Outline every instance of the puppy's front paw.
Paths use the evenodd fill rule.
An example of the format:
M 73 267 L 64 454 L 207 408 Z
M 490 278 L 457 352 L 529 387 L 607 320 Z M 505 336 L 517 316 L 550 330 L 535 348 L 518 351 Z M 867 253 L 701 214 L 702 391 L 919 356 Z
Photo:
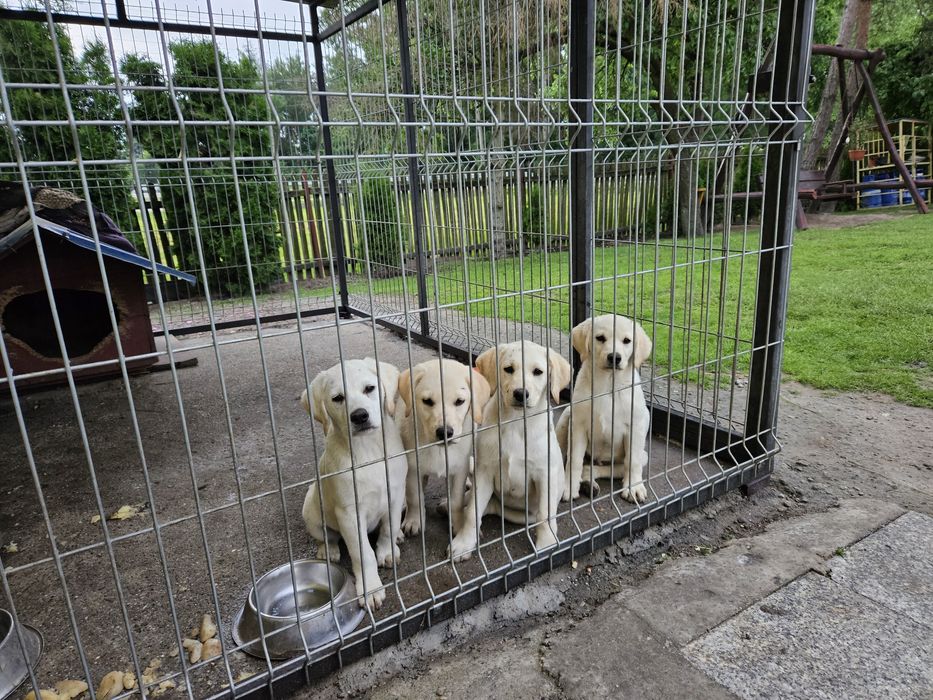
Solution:
M 341 557 L 339 544 L 335 543 L 329 543 L 326 545 L 322 542 L 318 542 L 317 547 L 317 556 L 320 560 L 325 558 L 332 563 L 339 563 Z
M 361 584 L 357 583 L 357 594 L 359 598 L 359 604 L 361 608 L 368 608 L 371 610 L 378 610 L 382 605 L 386 597 L 386 593 L 382 585 L 381 581 L 377 578 L 374 586 L 375 590 L 371 590 L 368 594 L 364 594 L 363 588 Z
M 538 551 L 547 549 L 557 544 L 558 540 L 549 527 L 541 531 L 536 538 L 535 546 Z
M 395 561 L 399 561 L 400 557 L 400 549 L 397 544 L 393 543 L 391 547 L 390 547 L 381 543 L 377 544 L 376 553 L 377 563 L 379 567 L 391 568 L 393 564 L 393 556 Z
M 476 542 L 472 537 L 466 538 L 462 538 L 458 536 L 454 538 L 447 551 L 447 556 L 455 562 L 462 562 L 470 559 L 476 547 Z
M 580 497 L 580 483 L 579 483 L 565 485 L 563 494 L 562 495 L 562 501 L 571 501 Z
M 621 492 L 623 499 L 637 504 L 646 502 L 648 497 L 647 489 L 644 484 L 639 484 L 633 487 L 624 487 Z
M 412 536 L 417 535 L 421 532 L 422 526 L 422 518 L 419 512 L 415 509 L 411 509 L 406 515 L 402 522 L 401 527 L 403 533 L 407 536 Z

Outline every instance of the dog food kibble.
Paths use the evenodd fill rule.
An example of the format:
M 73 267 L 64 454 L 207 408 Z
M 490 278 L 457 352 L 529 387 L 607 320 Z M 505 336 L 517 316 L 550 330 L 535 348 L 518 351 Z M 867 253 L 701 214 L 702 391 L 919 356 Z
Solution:
M 189 662 L 193 664 L 201 660 L 203 651 L 202 650 L 202 643 L 194 639 L 185 639 L 183 642 L 183 648 L 189 652 Z
M 203 643 L 215 636 L 217 632 L 217 628 L 212 619 L 211 614 L 205 614 L 202 618 L 199 633 L 199 640 Z
M 207 660 L 221 655 L 221 645 L 220 640 L 216 638 L 212 638 L 205 641 L 202 648 L 202 660 Z
M 52 690 L 40 689 L 40 696 L 41 700 L 59 700 L 59 695 Z M 34 691 L 30 691 L 25 697 L 24 700 L 35 700 L 36 696 Z
M 88 690 L 88 684 L 79 680 L 64 680 L 55 685 L 58 696 L 61 700 L 71 700 L 80 696 Z
M 119 671 L 114 671 L 105 675 L 101 681 L 96 694 L 96 700 L 111 700 L 124 690 L 123 683 L 123 672 Z

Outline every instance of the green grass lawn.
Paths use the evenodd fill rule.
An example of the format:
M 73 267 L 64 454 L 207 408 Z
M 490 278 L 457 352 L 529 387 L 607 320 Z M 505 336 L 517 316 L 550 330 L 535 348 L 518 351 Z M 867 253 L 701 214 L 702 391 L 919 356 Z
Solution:
M 784 367 L 787 374 L 808 384 L 824 389 L 881 391 L 909 404 L 933 407 L 933 217 L 920 214 L 865 226 L 830 230 L 811 229 L 797 234 L 794 247 Z
M 823 389 L 882 391 L 907 404 L 933 406 L 933 218 L 914 215 L 863 226 L 800 232 L 795 237 L 784 363 L 786 375 Z M 740 231 L 688 241 L 662 241 L 661 245 L 624 245 L 595 251 L 594 307 L 637 316 L 654 340 L 654 364 L 708 385 L 725 384 L 748 371 L 757 275 L 757 236 Z M 566 329 L 569 325 L 569 261 L 567 253 L 535 254 L 496 262 L 495 275 L 488 261 L 440 263 L 428 281 L 428 299 L 472 315 L 513 319 Z M 374 295 L 417 294 L 414 278 L 375 280 Z M 366 282 L 353 282 L 351 292 L 368 294 Z M 309 292 L 329 294 L 329 289 Z

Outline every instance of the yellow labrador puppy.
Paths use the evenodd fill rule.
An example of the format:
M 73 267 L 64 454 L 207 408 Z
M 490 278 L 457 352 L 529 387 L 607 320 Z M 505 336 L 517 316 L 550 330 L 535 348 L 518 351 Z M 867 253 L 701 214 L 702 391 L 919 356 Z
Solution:
M 653 344 L 641 326 L 625 316 L 606 314 L 584 321 L 572 330 L 572 343 L 583 361 L 572 393 L 572 408 L 566 408 L 557 423 L 557 436 L 566 459 L 566 475 L 563 501 L 579 497 L 585 453 L 589 453 L 593 467 L 593 486 L 597 478 L 622 477 L 623 483 L 621 494 L 627 500 L 637 503 L 647 500 L 647 489 L 642 477 L 647 458 L 645 447 L 649 426 L 649 416 L 638 370 L 651 353 Z
M 558 402 L 561 389 L 569 383 L 572 370 L 567 360 L 555 352 L 535 343 L 518 341 L 487 350 L 477 358 L 476 366 L 496 392 L 484 408 L 483 430 L 478 433 L 473 493 L 467 497 L 463 525 L 452 542 L 448 554 L 455 560 L 468 559 L 476 548 L 480 523 L 484 514 L 495 513 L 516 524 L 536 523 L 535 547 L 540 550 L 557 543 L 557 508 L 564 489 L 564 465 L 554 428 L 548 410 L 548 385 L 554 401 Z
M 302 405 L 322 426 L 325 436 L 324 452 L 319 462 L 319 478 L 309 488 L 301 511 L 309 534 L 323 546 L 327 540 L 330 559 L 336 562 L 340 556 L 335 529 L 346 544 L 351 561 L 361 607 L 380 608 L 386 596 L 376 566 L 389 566 L 401 555 L 397 544 L 402 539 L 401 516 L 404 505 L 404 488 L 407 466 L 399 430 L 393 415 L 397 398 L 399 371 L 389 364 L 367 360 L 350 360 L 320 373 L 311 383 L 311 401 L 306 390 L 301 397 Z M 378 527 L 379 532 L 375 553 L 367 535 Z
M 417 534 L 423 529 L 425 520 L 424 489 L 428 475 L 448 479 L 448 506 L 454 533 L 461 527 L 465 487 L 472 455 L 473 423 L 482 420 L 482 408 L 491 393 L 485 378 L 467 366 L 453 360 L 444 359 L 424 362 L 402 373 L 399 380 L 399 394 L 407 406 L 401 429 L 402 439 L 408 454 L 408 471 L 406 487 L 406 513 L 401 527 L 407 535 Z

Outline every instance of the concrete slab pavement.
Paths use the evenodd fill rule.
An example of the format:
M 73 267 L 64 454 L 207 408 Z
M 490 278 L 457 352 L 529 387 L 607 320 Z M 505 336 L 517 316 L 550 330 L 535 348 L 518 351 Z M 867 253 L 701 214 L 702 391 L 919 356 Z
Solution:
M 811 700 L 902 698 L 930 698 L 933 694 L 933 630 L 824 576 L 812 572 L 788 584 L 689 645 L 683 651 L 689 660 L 713 679 L 745 698 L 795 698 Z
M 733 698 L 741 695 L 736 684 L 730 685 L 690 663 L 682 650 L 698 638 L 730 640 L 729 626 L 734 617 L 813 569 L 828 572 L 827 561 L 837 548 L 848 547 L 904 513 L 903 508 L 892 504 L 863 499 L 840 502 L 839 507 L 775 523 L 763 533 L 739 539 L 707 556 L 672 559 L 662 564 L 655 574 L 638 585 L 628 586 L 594 609 L 578 603 L 586 612 L 582 618 L 566 608 L 574 579 L 564 571 L 553 572 L 522 588 L 523 601 L 492 601 L 363 662 L 350 666 L 310 689 L 305 697 L 363 696 L 381 698 L 460 697 L 561 698 L 627 697 L 654 698 Z M 528 615 L 515 614 L 538 598 L 551 603 L 531 607 Z M 704 648 L 697 642 L 692 651 L 697 660 Z M 914 666 L 914 678 L 923 677 Z M 427 664 L 424 655 L 434 651 Z

